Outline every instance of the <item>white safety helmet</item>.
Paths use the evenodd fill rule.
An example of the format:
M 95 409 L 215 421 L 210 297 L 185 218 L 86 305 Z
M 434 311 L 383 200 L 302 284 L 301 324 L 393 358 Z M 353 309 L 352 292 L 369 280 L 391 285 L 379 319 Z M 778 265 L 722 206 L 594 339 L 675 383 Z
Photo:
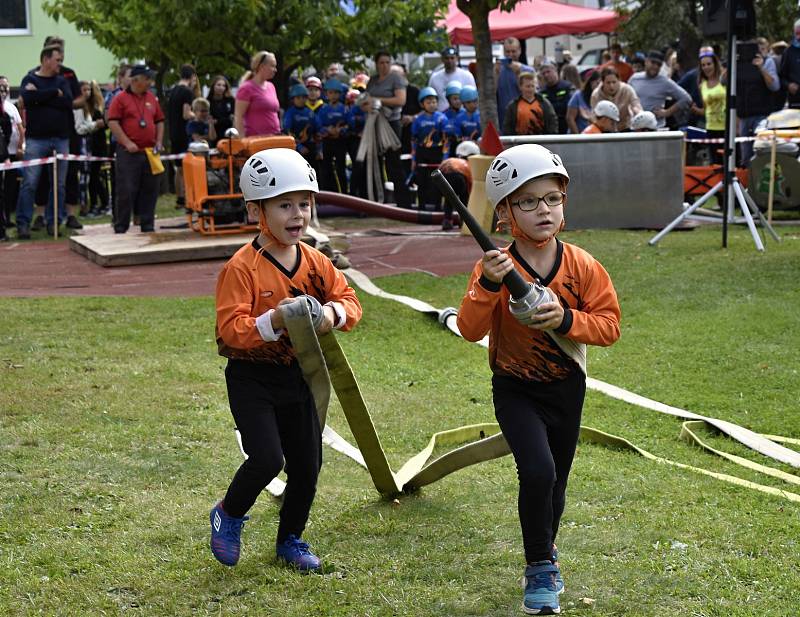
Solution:
M 560 157 L 543 146 L 536 144 L 523 144 L 505 150 L 494 159 L 490 165 L 486 175 L 486 194 L 493 207 L 497 207 L 500 202 L 527 182 L 537 178 L 551 176 L 560 176 L 569 182 L 569 176 Z
M 464 141 L 458 144 L 456 148 L 455 154 L 459 157 L 466 158 L 470 156 L 475 155 L 480 153 L 480 149 L 478 145 L 473 141 Z
M 594 115 L 597 117 L 607 117 L 619 123 L 620 118 L 619 109 L 613 102 L 604 100 L 597 103 L 593 110 Z
M 650 111 L 642 111 L 634 115 L 630 123 L 632 131 L 639 131 L 650 130 L 654 131 L 657 130 L 657 119 L 654 113 Z
M 240 179 L 240 185 L 245 201 L 257 201 L 274 197 L 293 191 L 311 191 L 315 193 L 319 192 L 318 184 L 315 170 L 296 150 L 284 148 L 274 148 L 260 151 L 249 157 L 242 169 Z

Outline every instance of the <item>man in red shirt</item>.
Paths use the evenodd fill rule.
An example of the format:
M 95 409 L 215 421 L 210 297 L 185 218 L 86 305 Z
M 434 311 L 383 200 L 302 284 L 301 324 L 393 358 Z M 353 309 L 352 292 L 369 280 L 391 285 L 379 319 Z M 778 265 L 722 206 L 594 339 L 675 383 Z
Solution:
M 150 148 L 155 153 L 161 152 L 164 130 L 164 115 L 155 96 L 149 91 L 152 81 L 152 73 L 146 65 L 136 65 L 131 70 L 131 79 L 129 87 L 114 98 L 108 113 L 109 127 L 116 140 L 116 164 L 117 191 L 113 225 L 116 233 L 125 233 L 130 225 L 131 213 L 134 208 L 140 217 L 141 232 L 154 232 L 155 207 L 158 195 L 158 178 L 152 171 L 145 150 Z
M 611 60 L 600 66 L 597 70 L 600 71 L 606 67 L 611 67 L 616 69 L 620 80 L 627 83 L 634 71 L 630 64 L 622 60 L 622 46 L 618 43 L 613 43 L 610 48 Z

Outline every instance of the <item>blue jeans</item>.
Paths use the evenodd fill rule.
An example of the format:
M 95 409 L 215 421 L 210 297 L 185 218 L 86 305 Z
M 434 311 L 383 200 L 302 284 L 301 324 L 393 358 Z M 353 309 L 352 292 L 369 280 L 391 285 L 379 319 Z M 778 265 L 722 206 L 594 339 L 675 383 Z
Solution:
M 767 116 L 759 115 L 738 118 L 739 129 L 738 136 L 753 136 L 757 125 Z M 739 143 L 741 156 L 740 163 L 740 167 L 749 167 L 754 148 L 754 142 L 750 141 Z
M 33 213 L 34 200 L 37 186 L 42 172 L 52 173 L 50 165 L 38 165 L 23 168 L 23 181 L 17 203 L 16 218 L 18 226 L 30 226 Z M 26 143 L 25 160 L 40 158 L 51 156 L 54 150 L 61 154 L 68 154 L 69 138 L 34 138 L 28 137 Z M 59 224 L 65 220 L 67 215 L 65 201 L 65 186 L 67 171 L 67 161 L 58 161 L 58 176 L 57 180 L 59 219 Z M 45 220 L 47 225 L 53 224 L 53 189 L 51 184 L 48 206 L 45 210 Z

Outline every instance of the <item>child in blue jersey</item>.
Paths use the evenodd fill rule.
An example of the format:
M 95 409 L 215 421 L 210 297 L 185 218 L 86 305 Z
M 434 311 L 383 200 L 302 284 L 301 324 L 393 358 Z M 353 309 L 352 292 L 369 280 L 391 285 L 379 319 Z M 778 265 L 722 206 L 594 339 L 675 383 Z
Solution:
M 187 122 L 186 129 L 187 135 L 191 141 L 196 142 L 203 140 L 211 145 L 215 143 L 217 139 L 217 135 L 215 129 L 215 119 L 210 116 L 210 104 L 208 100 L 201 97 L 194 99 L 190 107 L 196 118 Z
M 317 168 L 317 146 L 315 141 L 316 129 L 314 113 L 306 104 L 309 92 L 303 84 L 296 84 L 288 91 L 291 105 L 286 111 L 283 117 L 282 129 L 284 133 L 293 137 L 296 143 L 296 149 L 312 167 Z
M 347 122 L 345 105 L 340 101 L 343 86 L 341 82 L 336 79 L 330 79 L 325 82 L 325 91 L 328 102 L 321 107 L 316 113 L 316 124 L 319 136 L 322 142 L 322 189 L 342 193 L 347 192 L 347 182 L 345 171 L 347 148 Z
M 415 118 L 411 126 L 412 144 L 412 158 L 418 190 L 418 205 L 420 209 L 424 209 L 426 204 L 433 204 L 438 211 L 441 204 L 440 194 L 430 179 L 431 174 L 445 158 L 446 134 L 448 123 L 445 115 L 437 110 L 438 98 L 436 91 L 431 87 L 426 87 L 420 90 L 418 99 L 423 109 Z
M 359 100 L 360 91 L 353 89 L 348 92 L 346 99 L 347 112 L 346 117 L 348 129 L 347 134 L 347 150 L 352 164 L 349 186 L 350 195 L 363 198 L 367 198 L 366 179 L 366 174 L 363 161 L 359 162 L 356 157 L 366 121 L 366 113 Z
M 460 96 L 463 108 L 456 117 L 454 123 L 454 133 L 459 143 L 465 141 L 472 141 L 477 142 L 481 136 L 481 132 L 480 113 L 478 109 L 478 92 L 476 88 L 471 86 L 465 86 L 462 90 Z
M 455 131 L 455 122 L 458 115 L 462 110 L 461 93 L 463 88 L 461 82 L 454 80 L 447 83 L 445 91 L 445 95 L 449 106 L 443 112 L 447 120 L 448 125 L 446 131 L 447 142 L 446 147 L 449 156 L 455 156 L 455 149 L 458 143 L 458 137 Z
M 322 82 L 318 77 L 312 76 L 306 79 L 305 84 L 308 92 L 308 96 L 305 105 L 314 112 L 317 112 L 324 102 L 322 99 Z

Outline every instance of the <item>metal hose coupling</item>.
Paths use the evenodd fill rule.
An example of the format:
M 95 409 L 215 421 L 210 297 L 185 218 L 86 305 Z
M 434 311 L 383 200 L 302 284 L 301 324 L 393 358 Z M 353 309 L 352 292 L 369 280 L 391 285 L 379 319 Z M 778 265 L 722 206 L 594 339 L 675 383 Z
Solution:
M 308 295 L 304 295 L 302 296 L 298 296 L 298 299 L 303 299 L 307 302 L 309 314 L 315 331 L 319 329 L 324 319 L 324 315 L 322 305 L 315 297 Z
M 438 318 L 439 323 L 446 328 L 448 318 L 457 316 L 458 312 L 457 308 L 451 307 L 446 307 L 440 311 Z
M 548 289 L 537 282 L 529 283 L 529 292 L 518 298 L 509 298 L 509 309 L 512 314 L 518 321 L 524 325 L 532 325 L 534 316 L 539 312 L 540 305 L 551 300 L 551 297 Z

